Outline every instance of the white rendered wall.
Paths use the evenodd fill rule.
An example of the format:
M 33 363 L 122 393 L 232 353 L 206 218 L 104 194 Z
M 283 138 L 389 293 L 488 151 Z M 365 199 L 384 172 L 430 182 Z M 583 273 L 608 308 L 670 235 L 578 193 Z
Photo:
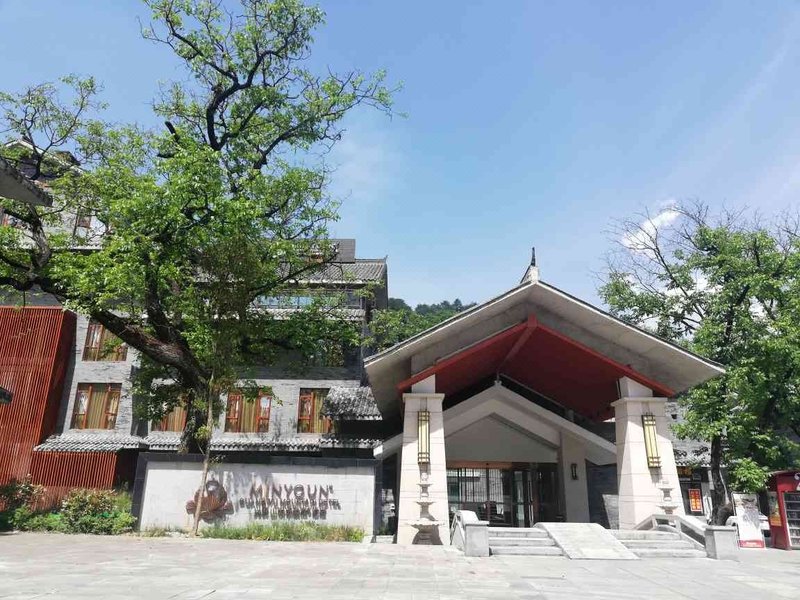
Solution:
M 567 522 L 589 522 L 590 518 L 586 468 L 586 453 L 584 443 L 580 440 L 562 431 L 561 458 L 559 477 L 563 483 L 565 516 Z M 577 479 L 572 478 L 572 464 L 576 464 L 577 474 Z
M 556 449 L 543 443 L 496 418 L 486 417 L 445 437 L 448 461 L 478 461 L 557 463 L 558 453 Z
M 321 501 L 320 488 L 325 490 L 324 516 L 282 519 L 273 520 L 290 520 L 313 521 L 334 525 L 346 525 L 362 527 L 367 535 L 372 535 L 374 508 L 374 468 L 365 466 L 330 467 L 322 466 L 230 463 L 213 466 L 208 477 L 222 484 L 232 507 L 222 520 L 224 524 L 238 526 L 255 521 L 268 522 L 273 518 L 258 515 L 254 502 L 264 498 L 264 489 L 268 495 L 275 485 L 282 491 L 282 499 L 289 497 L 295 502 L 313 494 Z M 184 529 L 191 528 L 192 515 L 187 512 L 186 505 L 193 497 L 201 478 L 201 463 L 176 461 L 148 461 L 139 528 L 145 529 L 158 527 Z

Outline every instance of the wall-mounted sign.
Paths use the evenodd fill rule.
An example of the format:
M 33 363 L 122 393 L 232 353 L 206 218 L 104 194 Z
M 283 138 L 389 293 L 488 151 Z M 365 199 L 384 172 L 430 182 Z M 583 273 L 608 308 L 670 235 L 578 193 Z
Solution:
M 374 466 L 355 466 L 344 461 L 342 467 L 332 466 L 330 461 L 323 465 L 222 463 L 212 467 L 202 500 L 196 493 L 201 477 L 201 464 L 192 462 L 159 460 L 148 462 L 141 505 L 140 528 L 170 527 L 187 530 L 191 526 L 197 503 L 201 502 L 201 514 L 204 522 L 240 526 L 258 520 L 322 521 L 334 525 L 349 525 L 361 527 L 368 533 L 372 531 L 374 512 Z
M 228 499 L 227 493 L 223 485 L 219 482 L 213 479 L 206 482 L 205 487 L 205 493 L 200 500 L 199 490 L 194 495 L 192 499 L 186 503 L 186 509 L 187 513 L 193 516 L 195 514 L 198 501 L 201 505 L 200 510 L 200 518 L 206 521 L 211 521 L 222 518 L 233 510 L 232 504 Z
M 329 512 L 333 510 L 341 510 L 341 505 L 334 495 L 334 486 L 329 484 L 278 484 L 274 483 L 269 484 L 253 484 L 247 497 L 238 498 L 237 509 L 251 510 L 254 519 L 303 520 L 326 520 Z
M 700 489 L 692 488 L 688 490 L 688 492 L 690 511 L 694 513 L 703 513 L 703 505 L 702 492 Z

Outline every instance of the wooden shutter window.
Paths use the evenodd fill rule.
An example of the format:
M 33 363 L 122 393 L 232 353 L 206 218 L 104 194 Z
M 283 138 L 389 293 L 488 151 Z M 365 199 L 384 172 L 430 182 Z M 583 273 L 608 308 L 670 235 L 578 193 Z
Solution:
M 260 394 L 257 400 L 257 420 L 255 430 L 260 433 L 268 432 L 269 426 L 272 397 L 267 394 Z
M 240 393 L 228 393 L 226 413 L 225 432 L 239 432 L 241 425 L 242 397 Z
M 298 433 L 330 433 L 333 429 L 331 420 L 321 415 L 321 410 L 323 402 L 329 389 L 315 389 L 301 388 L 300 393 L 298 407 Z
M 72 427 L 76 429 L 102 429 L 111 430 L 115 428 L 121 394 L 121 384 L 84 384 L 78 385 L 73 412 Z
M 176 406 L 159 421 L 153 422 L 153 430 L 157 431 L 182 432 L 184 430 L 186 421 L 187 413 L 185 405 L 181 403 Z
M 127 357 L 127 345 L 123 343 L 115 336 L 111 333 L 101 324 L 95 321 L 90 321 L 87 332 L 83 354 L 83 361 L 124 361 Z

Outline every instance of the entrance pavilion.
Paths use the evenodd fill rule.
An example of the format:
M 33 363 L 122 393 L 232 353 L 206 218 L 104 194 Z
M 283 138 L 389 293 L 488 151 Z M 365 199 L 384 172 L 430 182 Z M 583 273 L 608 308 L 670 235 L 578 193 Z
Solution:
M 596 522 L 631 529 L 655 513 L 683 513 L 678 478 L 664 406 L 666 399 L 722 373 L 721 366 L 630 325 L 538 279 L 537 267 L 531 267 L 520 285 L 366 360 L 366 368 L 378 406 L 387 419 L 395 418 L 397 432 L 374 451 L 397 481 L 383 482 L 384 488 L 393 487 L 397 504 L 398 544 L 428 541 L 448 543 L 448 525 L 455 510 L 468 508 L 492 525 L 525 527 L 541 521 Z

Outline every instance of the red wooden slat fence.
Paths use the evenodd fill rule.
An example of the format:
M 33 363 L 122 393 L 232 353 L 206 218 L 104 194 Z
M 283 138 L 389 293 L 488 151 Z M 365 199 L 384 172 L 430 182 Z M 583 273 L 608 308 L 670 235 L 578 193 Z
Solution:
M 64 379 L 75 337 L 75 315 L 58 307 L 31 307 L 22 309 L 14 307 L 0 307 L 0 385 L 13 394 L 11 403 L 0 405 L 0 483 L 24 477 L 30 473 L 33 448 L 54 432 L 63 390 Z
M 32 482 L 45 486 L 45 495 L 40 502 L 40 508 L 52 506 L 60 501 L 71 488 L 88 488 L 107 489 L 114 486 L 119 454 L 110 452 L 45 452 L 34 452 L 31 463 Z

